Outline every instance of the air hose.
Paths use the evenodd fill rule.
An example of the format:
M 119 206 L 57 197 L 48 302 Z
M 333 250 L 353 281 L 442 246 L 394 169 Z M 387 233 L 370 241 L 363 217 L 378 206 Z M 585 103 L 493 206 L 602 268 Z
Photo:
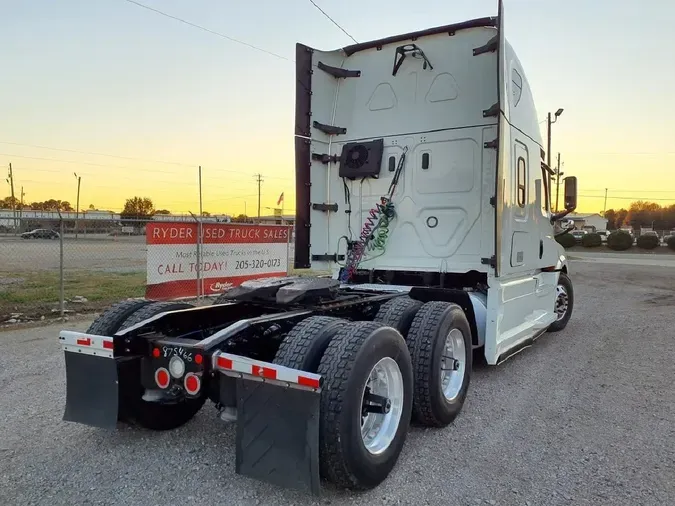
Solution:
M 340 276 L 340 281 L 345 284 L 353 277 L 366 252 L 380 251 L 374 258 L 384 254 L 387 240 L 389 235 L 389 226 L 396 214 L 392 198 L 399 181 L 408 148 L 404 147 L 403 152 L 388 191 L 388 195 L 380 197 L 380 202 L 375 205 L 369 212 L 358 239 L 352 244 L 347 256 L 347 260 Z

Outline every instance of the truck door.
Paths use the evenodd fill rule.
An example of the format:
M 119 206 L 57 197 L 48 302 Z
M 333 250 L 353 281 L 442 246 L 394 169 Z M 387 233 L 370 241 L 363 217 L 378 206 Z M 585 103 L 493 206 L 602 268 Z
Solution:
M 539 156 L 539 149 L 534 142 L 512 125 L 512 116 L 520 111 L 511 110 L 515 102 L 513 93 L 519 83 L 513 82 L 519 77 L 510 48 L 507 44 L 504 29 L 504 15 L 503 2 L 499 1 L 499 38 L 498 55 L 499 75 L 499 96 L 500 112 L 498 126 L 498 156 L 496 240 L 496 275 L 502 277 L 533 269 L 533 262 L 538 258 L 537 231 L 531 229 L 535 226 L 531 212 L 536 204 L 534 180 L 537 175 L 533 170 L 538 170 Z
M 541 262 L 539 245 L 540 233 L 534 212 L 540 205 L 537 201 L 537 182 L 539 178 L 541 146 L 533 137 L 537 122 L 534 106 L 524 74 L 519 74 L 520 65 L 511 47 L 507 44 L 504 29 L 504 8 L 500 0 L 498 23 L 498 81 L 499 109 L 497 159 L 494 274 L 488 276 L 488 300 L 485 345 L 485 356 L 488 363 L 495 364 L 500 358 L 545 330 L 553 322 L 554 276 L 546 276 L 536 272 Z M 531 131 L 529 135 L 514 125 L 519 123 Z M 526 96 L 520 97 L 521 90 Z

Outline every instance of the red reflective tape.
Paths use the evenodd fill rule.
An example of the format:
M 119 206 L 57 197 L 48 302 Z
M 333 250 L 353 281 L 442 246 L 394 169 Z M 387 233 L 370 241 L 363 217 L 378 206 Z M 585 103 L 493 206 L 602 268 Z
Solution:
M 82 346 L 90 346 L 91 344 L 91 339 L 89 338 L 82 338 L 76 340 L 76 344 Z
M 226 369 L 230 369 L 230 371 L 233 367 L 233 361 L 230 359 L 223 357 L 218 356 L 220 357 L 217 357 L 217 366 L 220 368 Z
M 277 379 L 277 371 L 274 369 L 261 366 L 253 365 L 252 368 L 252 375 L 257 376 L 261 376 L 268 379 Z
M 298 376 L 298 384 L 301 385 L 310 387 L 314 388 L 318 388 L 320 387 L 320 383 L 318 379 L 311 378 L 302 376 Z
M 113 350 L 114 345 L 113 341 L 103 341 L 103 348 Z

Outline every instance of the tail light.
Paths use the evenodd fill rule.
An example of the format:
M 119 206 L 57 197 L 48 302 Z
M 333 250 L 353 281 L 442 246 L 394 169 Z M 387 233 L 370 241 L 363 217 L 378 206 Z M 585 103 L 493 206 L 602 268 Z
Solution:
M 201 386 L 201 382 L 200 377 L 193 373 L 188 373 L 185 377 L 184 382 L 184 386 L 187 393 L 191 395 L 196 395 L 199 391 Z
M 156 370 L 155 375 L 155 381 L 158 386 L 162 389 L 166 389 L 169 385 L 170 381 L 170 375 L 168 369 L 161 367 Z

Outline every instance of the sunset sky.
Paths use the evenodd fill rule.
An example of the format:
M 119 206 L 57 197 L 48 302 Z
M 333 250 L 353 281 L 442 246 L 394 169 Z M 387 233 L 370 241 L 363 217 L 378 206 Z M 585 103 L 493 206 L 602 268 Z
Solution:
M 293 128 L 294 112 L 294 46 L 297 41 L 328 50 L 349 44 L 351 40 L 306 0 L 252 0 L 244 3 L 206 0 L 138 0 L 145 4 L 288 58 L 275 57 L 143 9 L 125 0 L 28 0 L 3 3 L 0 21 L 0 165 L 13 164 L 17 197 L 23 185 L 26 202 L 55 198 L 75 203 L 77 184 L 73 171 L 82 177 L 81 206 L 120 210 L 127 197 L 150 196 L 157 207 L 179 212 L 198 211 L 197 165 L 203 166 L 204 211 L 256 214 L 257 200 L 256 172 L 263 174 L 262 214 L 271 214 L 280 193 L 285 192 L 285 212 L 294 212 Z M 563 107 L 565 112 L 553 128 L 553 153 L 562 152 L 565 174 L 579 177 L 580 211 L 602 211 L 605 187 L 609 189 L 608 208 L 628 206 L 632 200 L 643 199 L 675 205 L 675 101 L 672 94 L 675 81 L 675 32 L 659 21 L 675 19 L 675 3 L 662 0 L 506 0 L 507 36 L 524 64 L 542 122 L 548 112 Z M 359 41 L 495 14 L 497 1 L 401 0 L 315 0 Z M 0 199 L 9 194 L 9 186 L 3 182 Z

